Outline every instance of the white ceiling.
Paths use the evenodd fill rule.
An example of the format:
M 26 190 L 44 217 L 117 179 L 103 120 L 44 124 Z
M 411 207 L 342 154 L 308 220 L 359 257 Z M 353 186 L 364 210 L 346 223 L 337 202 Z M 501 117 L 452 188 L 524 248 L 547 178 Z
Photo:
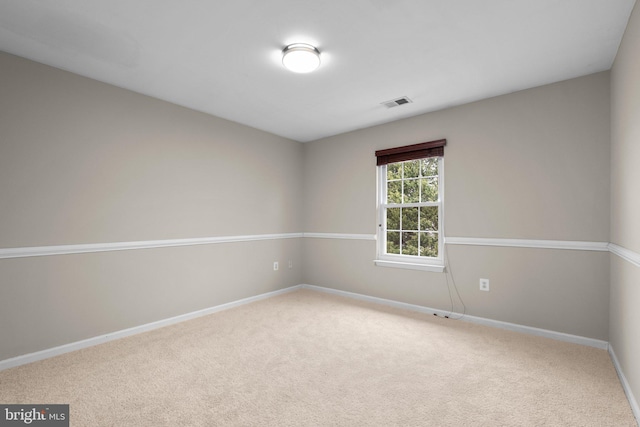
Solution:
M 506 93 L 606 70 L 611 66 L 635 0 L 178 0 L 0 0 L 0 50 L 303 142 Z M 314 74 L 293 74 L 282 67 L 280 53 L 285 45 L 297 42 L 313 43 L 322 53 L 322 65 Z M 406 95 L 415 102 L 388 110 L 379 103 Z

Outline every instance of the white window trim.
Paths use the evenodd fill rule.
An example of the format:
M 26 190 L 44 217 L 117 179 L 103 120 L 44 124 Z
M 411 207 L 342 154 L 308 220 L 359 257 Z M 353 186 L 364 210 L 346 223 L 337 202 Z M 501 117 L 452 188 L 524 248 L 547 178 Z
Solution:
M 386 224 L 383 205 L 386 198 L 386 177 L 387 165 L 382 165 L 377 167 L 377 217 L 378 221 L 377 232 L 377 256 L 374 262 L 376 266 L 397 268 L 426 271 L 435 272 L 443 272 L 445 267 L 444 252 L 444 166 L 443 157 L 438 157 L 438 190 L 439 200 L 437 204 L 439 208 L 438 221 L 438 257 L 420 257 L 407 255 L 389 254 L 386 253 Z

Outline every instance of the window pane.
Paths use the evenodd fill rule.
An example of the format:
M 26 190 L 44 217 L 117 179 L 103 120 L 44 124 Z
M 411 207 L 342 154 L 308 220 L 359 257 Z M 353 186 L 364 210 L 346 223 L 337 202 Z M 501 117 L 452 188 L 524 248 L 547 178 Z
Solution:
M 385 235 L 380 237 L 383 246 L 379 249 L 387 254 L 402 255 L 409 257 L 438 258 L 440 207 L 442 201 L 439 192 L 439 166 L 440 158 L 428 158 L 387 164 L 385 168 L 385 182 L 386 188 L 382 188 L 380 192 L 386 191 L 386 206 L 379 206 L 384 210 L 383 214 L 385 223 L 381 230 L 385 230 Z M 405 207 L 408 203 L 416 207 Z M 428 204 L 437 206 L 424 206 Z
M 389 208 L 385 211 L 387 211 L 387 229 L 390 230 L 400 230 L 400 214 L 401 208 Z
M 433 178 L 425 178 L 420 180 L 421 193 L 420 200 L 422 202 L 438 202 L 438 177 Z
M 420 233 L 420 256 L 431 257 L 438 257 L 438 233 Z
M 407 161 L 403 163 L 404 167 L 404 178 L 416 178 L 419 176 L 420 170 L 420 166 L 421 160 L 414 160 L 410 161 Z
M 438 231 L 438 206 L 429 206 L 427 207 L 420 207 L 420 230 L 425 231 Z
M 392 181 L 387 183 L 387 203 L 402 203 L 402 181 Z
M 418 214 L 419 208 L 415 207 L 413 208 L 402 208 L 402 230 L 418 230 Z
M 421 172 L 421 176 L 425 177 L 430 176 L 438 176 L 438 158 L 428 158 L 426 159 L 422 159 L 420 164 Z
M 403 203 L 418 203 L 420 198 L 419 181 L 418 179 L 414 179 L 410 180 L 404 180 L 404 199 Z
M 402 164 L 400 163 L 392 163 L 387 165 L 387 180 L 401 179 L 402 178 L 401 174 L 401 170 Z
M 418 243 L 418 232 L 402 232 L 402 255 L 412 255 L 416 256 L 419 254 Z
M 387 253 L 394 254 L 400 254 L 400 241 L 399 243 L 400 236 L 399 232 L 387 232 Z

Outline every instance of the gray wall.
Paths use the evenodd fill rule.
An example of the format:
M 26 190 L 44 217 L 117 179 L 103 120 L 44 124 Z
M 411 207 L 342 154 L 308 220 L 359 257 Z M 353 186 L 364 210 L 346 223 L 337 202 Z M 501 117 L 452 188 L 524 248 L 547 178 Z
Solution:
M 302 224 L 298 204 L 302 196 L 302 144 L 0 52 L 0 54 L 0 248 L 120 242 L 300 232 Z M 288 239 L 239 243 L 13 259 L 0 259 L 0 360 L 155 321 L 301 283 L 301 239 Z M 272 262 L 292 259 L 295 268 L 273 271 Z
M 611 142 L 611 242 L 635 253 L 635 257 L 640 259 L 640 55 L 640 9 L 637 4 L 633 11 L 611 72 L 612 111 L 611 120 L 612 125 Z M 640 407 L 640 344 L 640 266 L 631 263 L 615 255 L 611 256 L 610 336 L 610 342 L 635 397 L 637 407 Z
M 608 71 L 312 142 L 304 145 L 0 52 L 0 248 L 297 232 L 374 234 L 376 229 L 375 150 L 447 137 L 445 162 L 446 236 L 593 241 L 611 241 L 639 253 L 638 217 L 640 204 L 634 184 L 638 182 L 638 122 L 638 61 L 630 53 L 638 48 L 638 20 L 636 11 L 612 73 L 612 94 Z M 0 260 L 0 360 L 155 321 L 301 283 L 318 285 L 447 310 L 452 307 L 445 274 L 374 267 L 375 241 L 307 238 Z M 638 396 L 640 368 L 631 355 L 639 355 L 638 268 L 606 252 L 475 246 L 448 246 L 452 274 L 469 314 L 611 341 Z M 273 272 L 271 262 L 293 260 L 294 268 Z M 478 290 L 479 277 L 491 278 L 491 293 Z
M 304 230 L 311 232 L 376 234 L 376 181 L 375 150 L 443 138 L 449 140 L 445 150 L 445 236 L 517 239 L 539 239 L 608 242 L 609 236 L 609 167 L 610 113 L 609 72 L 597 74 L 515 93 L 308 143 L 304 146 L 305 174 Z M 605 252 L 471 246 L 447 246 L 451 270 L 469 314 L 604 340 L 608 338 L 609 255 Z M 447 310 L 451 307 L 445 274 L 374 267 L 375 242 L 334 239 L 304 239 L 304 280 L 309 283 Z M 491 279 L 490 293 L 478 291 L 478 280 L 482 277 Z

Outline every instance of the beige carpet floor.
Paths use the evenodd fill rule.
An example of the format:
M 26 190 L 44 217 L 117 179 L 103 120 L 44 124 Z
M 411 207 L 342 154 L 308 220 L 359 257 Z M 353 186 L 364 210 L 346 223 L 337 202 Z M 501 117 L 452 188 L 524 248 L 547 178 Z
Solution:
M 71 426 L 637 426 L 607 351 L 376 305 L 308 290 L 300 290 L 190 321 L 0 372 L 0 403 L 69 403 Z

